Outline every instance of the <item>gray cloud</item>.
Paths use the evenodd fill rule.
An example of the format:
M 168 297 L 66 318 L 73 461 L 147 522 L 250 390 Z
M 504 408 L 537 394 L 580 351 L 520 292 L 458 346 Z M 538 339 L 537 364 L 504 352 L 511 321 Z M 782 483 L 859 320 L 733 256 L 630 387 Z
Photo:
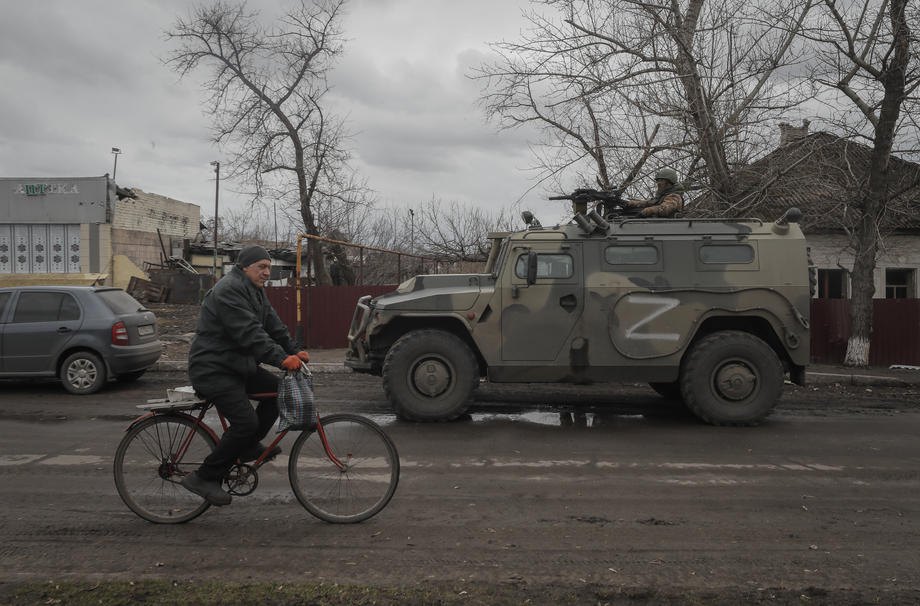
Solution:
M 210 142 L 209 119 L 203 113 L 199 74 L 181 81 L 160 59 L 170 50 L 162 35 L 190 7 L 184 0 L 44 0 L 40 3 L 6 2 L 0 30 L 0 80 L 5 88 L 0 100 L 0 163 L 6 176 L 72 176 L 101 175 L 112 170 L 111 146 L 119 146 L 118 183 L 201 204 L 203 213 L 213 212 L 213 174 L 209 161 L 221 158 L 221 150 Z M 480 85 L 466 76 L 488 54 L 487 42 L 514 37 L 523 24 L 519 14 L 528 0 L 467 0 L 352 0 L 344 26 L 349 41 L 342 62 L 334 73 L 331 100 L 352 129 L 355 164 L 384 202 L 417 204 L 434 197 L 492 206 L 512 204 L 532 185 L 531 175 L 520 169 L 529 164 L 527 131 L 495 131 L 476 104 Z M 222 187 L 221 206 L 242 206 L 247 200 L 231 192 L 245 185 L 229 183 Z M 278 13 L 283 2 L 249 3 L 269 15 Z M 531 205 L 543 203 L 532 193 L 524 201 Z

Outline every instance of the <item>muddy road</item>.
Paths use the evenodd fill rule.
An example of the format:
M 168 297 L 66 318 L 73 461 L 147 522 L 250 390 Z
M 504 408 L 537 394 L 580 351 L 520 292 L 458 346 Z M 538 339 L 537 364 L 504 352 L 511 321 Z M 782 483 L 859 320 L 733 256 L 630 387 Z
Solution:
M 134 385 L 116 385 L 90 398 L 69 396 L 53 383 L 3 383 L 0 387 L 0 546 L 2 583 L 56 579 L 214 579 L 226 581 L 324 581 L 380 587 L 449 586 L 453 596 L 474 596 L 485 587 L 537 603 L 551 603 L 556 591 L 649 590 L 661 595 L 769 596 L 778 591 L 841 603 L 920 601 L 920 396 L 915 389 L 829 385 L 788 387 L 779 410 L 758 428 L 714 428 L 661 410 L 661 400 L 644 385 L 592 387 L 484 386 L 470 415 L 454 423 L 421 425 L 399 422 L 390 414 L 378 378 L 347 374 L 316 374 L 320 412 L 357 411 L 382 423 L 399 448 L 403 468 L 399 489 L 389 507 L 372 520 L 353 526 L 332 526 L 316 520 L 298 505 L 287 484 L 285 456 L 261 469 L 259 490 L 182 526 L 157 526 L 140 520 L 121 503 L 112 483 L 111 458 L 137 403 L 186 382 L 180 374 L 153 373 Z

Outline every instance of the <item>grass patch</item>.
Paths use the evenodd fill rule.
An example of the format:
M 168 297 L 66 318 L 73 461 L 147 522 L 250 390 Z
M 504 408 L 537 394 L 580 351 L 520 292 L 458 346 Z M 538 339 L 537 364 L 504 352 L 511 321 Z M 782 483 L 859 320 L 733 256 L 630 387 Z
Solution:
M 430 583 L 407 587 L 372 587 L 331 583 L 236 583 L 206 580 L 146 580 L 137 582 L 123 581 L 33 581 L 0 583 L 0 606 L 91 606 L 156 605 L 229 606 L 259 604 L 265 606 L 406 606 L 455 605 L 496 606 L 530 604 L 618 606 L 723 606 L 742 604 L 833 604 L 837 606 L 872 604 L 916 604 L 920 598 L 920 592 L 912 590 L 874 592 L 828 591 L 812 588 L 802 590 L 780 589 L 740 590 L 731 588 L 703 591 L 685 591 L 678 588 L 598 587 L 587 584 L 580 587 L 553 585 L 537 587 L 523 584 L 449 583 Z

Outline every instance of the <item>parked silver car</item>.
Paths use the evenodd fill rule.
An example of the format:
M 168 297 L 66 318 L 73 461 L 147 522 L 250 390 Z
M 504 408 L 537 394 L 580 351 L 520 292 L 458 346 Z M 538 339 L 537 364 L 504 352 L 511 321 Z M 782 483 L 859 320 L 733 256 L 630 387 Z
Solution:
M 163 349 L 158 338 L 155 315 L 122 289 L 107 287 L 37 286 L 0 288 L 0 378 L 58 377 L 69 392 L 76 394 L 96 393 L 111 377 L 121 381 L 134 381 L 157 361 Z

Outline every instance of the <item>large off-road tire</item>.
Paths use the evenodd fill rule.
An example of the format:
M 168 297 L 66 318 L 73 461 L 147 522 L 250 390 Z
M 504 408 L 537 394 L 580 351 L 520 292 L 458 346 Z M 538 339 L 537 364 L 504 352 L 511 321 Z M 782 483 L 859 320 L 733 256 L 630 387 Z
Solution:
M 748 333 L 737 331 L 722 331 L 708 335 L 695 344 L 685 360 L 681 372 L 681 390 L 685 405 L 698 417 L 709 424 L 739 426 L 756 425 L 772 412 L 781 394 L 783 385 L 783 369 L 777 355 L 764 341 Z
M 479 370 L 475 356 L 466 343 L 455 335 L 442 330 L 427 329 L 411 331 L 403 336 L 390 348 L 383 365 L 383 382 L 386 393 L 397 415 L 404 419 L 416 421 L 446 421 L 454 419 L 465 412 L 472 400 L 472 395 L 479 382 Z

